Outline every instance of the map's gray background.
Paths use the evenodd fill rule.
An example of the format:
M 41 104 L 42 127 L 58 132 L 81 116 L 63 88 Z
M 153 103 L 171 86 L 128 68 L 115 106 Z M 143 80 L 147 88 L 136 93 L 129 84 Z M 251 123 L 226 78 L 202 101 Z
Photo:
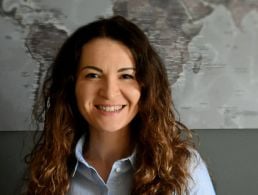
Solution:
M 168 0 L 163 1 L 153 0 L 143 0 L 139 1 L 133 0 L 99 0 L 95 1 L 83 0 L 70 1 L 66 0 L 40 0 L 36 1 L 28 0 L 2 0 L 0 8 L 0 39 L 1 43 L 0 50 L 0 63 L 1 67 L 0 78 L 1 87 L 0 94 L 0 130 L 17 130 L 34 129 L 30 125 L 30 114 L 47 66 L 51 63 L 52 59 L 63 40 L 80 25 L 90 22 L 98 16 L 105 16 L 113 13 L 123 15 L 135 22 L 144 30 L 157 50 L 164 60 L 167 68 L 172 88 L 176 108 L 182 121 L 191 129 L 232 128 L 258 128 L 258 76 L 258 0 L 245 1 L 241 0 Z

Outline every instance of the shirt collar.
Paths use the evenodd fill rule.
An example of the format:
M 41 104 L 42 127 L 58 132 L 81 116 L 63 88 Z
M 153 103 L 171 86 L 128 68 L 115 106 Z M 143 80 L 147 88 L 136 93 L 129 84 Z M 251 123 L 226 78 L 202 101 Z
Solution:
M 83 156 L 83 149 L 85 141 L 85 139 L 86 135 L 84 135 L 86 134 L 82 135 L 80 139 L 78 141 L 76 145 L 75 150 L 76 163 L 72 172 L 72 177 L 74 177 L 79 165 L 79 163 L 85 164 L 85 165 L 89 167 L 90 166 L 85 160 Z M 120 160 L 123 161 L 129 160 L 130 163 L 133 168 L 135 168 L 136 149 L 134 149 L 131 155 L 123 159 Z
M 78 168 L 79 162 L 80 161 L 84 161 L 83 154 L 82 156 L 83 152 L 83 147 L 85 140 L 85 135 L 86 134 L 82 135 L 80 139 L 78 141 L 76 145 L 75 150 L 76 163 L 73 170 L 72 175 L 73 178 Z
M 130 162 L 133 168 L 135 168 L 135 163 L 136 165 L 135 161 L 136 163 L 136 146 L 135 148 L 130 156 L 126 158 L 130 161 Z

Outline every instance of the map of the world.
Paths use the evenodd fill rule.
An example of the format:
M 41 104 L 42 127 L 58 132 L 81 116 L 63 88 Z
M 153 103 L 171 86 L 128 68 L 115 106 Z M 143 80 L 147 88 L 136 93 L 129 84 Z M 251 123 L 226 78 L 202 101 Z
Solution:
M 155 48 L 162 58 L 166 67 L 172 89 L 172 95 L 178 119 L 184 123 L 191 129 L 228 129 L 245 128 L 258 129 L 258 0 L 252 0 L 123 0 L 98 0 L 94 1 L 78 0 L 73 1 L 63 0 L 0 0 L 0 43 L 0 64 L 1 68 L 0 77 L 1 88 L 0 93 L 0 130 L 24 130 L 31 129 L 31 111 L 39 94 L 46 71 L 61 44 L 76 28 L 93 20 L 100 16 L 109 16 L 113 14 L 119 14 L 136 23 L 146 34 Z

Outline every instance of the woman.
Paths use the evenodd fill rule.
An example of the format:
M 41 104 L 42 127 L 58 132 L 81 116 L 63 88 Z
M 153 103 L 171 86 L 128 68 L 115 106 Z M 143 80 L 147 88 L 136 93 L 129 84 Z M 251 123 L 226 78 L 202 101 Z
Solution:
M 142 31 L 134 24 L 120 16 L 116 16 L 106 19 L 100 19 L 80 28 L 68 38 L 61 48 L 53 64 L 49 70 L 43 88 L 42 100 L 39 104 L 37 118 L 44 114 L 44 129 L 38 143 L 30 155 L 29 166 L 29 177 L 27 194 L 146 194 L 215 194 L 205 165 L 193 146 L 190 131 L 182 124 L 176 121 L 172 107 L 171 94 L 165 68 L 157 54 Z

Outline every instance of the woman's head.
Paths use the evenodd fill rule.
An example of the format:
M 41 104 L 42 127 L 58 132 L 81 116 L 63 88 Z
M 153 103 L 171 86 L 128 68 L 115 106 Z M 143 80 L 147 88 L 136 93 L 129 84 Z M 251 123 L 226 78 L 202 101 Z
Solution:
M 125 135 L 130 132 L 129 124 L 138 112 L 138 103 L 141 95 L 140 88 L 135 76 L 135 64 L 134 59 L 129 49 L 120 42 L 107 38 L 95 38 L 83 46 L 79 66 L 77 73 L 75 85 L 75 93 L 77 105 L 80 112 L 89 124 L 89 129 L 91 133 L 106 132 L 115 132 L 120 131 Z
M 171 100 L 169 88 L 165 69 L 159 57 L 153 49 L 144 33 L 134 24 L 120 16 L 116 16 L 106 19 L 100 19 L 80 28 L 69 37 L 60 50 L 54 63 L 50 73 L 51 77 L 50 83 L 50 105 L 54 105 L 61 102 L 67 107 L 67 111 L 74 116 L 76 121 L 78 118 L 78 111 L 76 101 L 74 94 L 75 84 L 84 45 L 85 45 L 95 39 L 104 38 L 112 40 L 120 43 L 127 47 L 131 53 L 135 64 L 135 77 L 139 84 L 141 92 L 141 95 L 139 103 L 139 111 L 142 115 L 149 116 L 152 118 L 155 117 L 155 111 L 152 107 L 158 107 L 161 109 L 166 109 Z M 85 124 L 81 120 L 80 124 Z

